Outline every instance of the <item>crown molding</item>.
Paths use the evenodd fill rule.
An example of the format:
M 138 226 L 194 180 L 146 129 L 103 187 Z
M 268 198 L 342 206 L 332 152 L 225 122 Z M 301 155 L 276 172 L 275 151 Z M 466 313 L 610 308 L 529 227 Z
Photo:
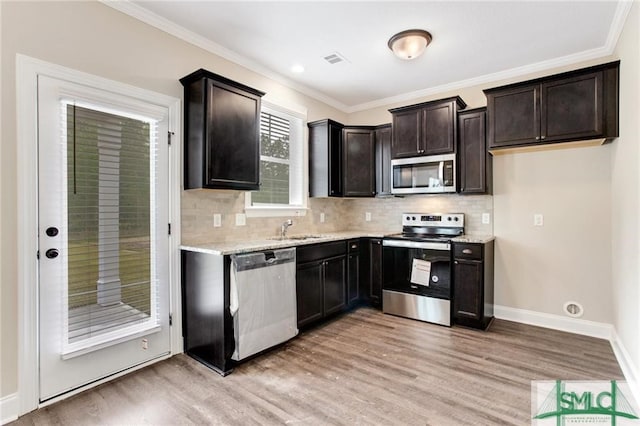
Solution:
M 410 101 L 441 93 L 513 78 L 586 61 L 606 57 L 613 54 L 619 37 L 623 29 L 626 19 L 633 4 L 633 0 L 624 0 L 618 2 L 612 23 L 604 46 L 553 59 L 468 79 L 393 96 L 350 106 L 320 92 L 298 83 L 275 72 L 254 61 L 232 51 L 173 22 L 127 0 L 100 0 L 103 4 L 139 20 L 209 52 L 235 63 L 348 114 Z

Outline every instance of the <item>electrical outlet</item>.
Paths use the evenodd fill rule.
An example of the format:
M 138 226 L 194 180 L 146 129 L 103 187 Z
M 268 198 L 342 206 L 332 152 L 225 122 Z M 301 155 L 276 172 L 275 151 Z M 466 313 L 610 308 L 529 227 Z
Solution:
M 371 222 L 371 212 L 366 212 L 365 215 L 365 221 L 369 222 L 370 220 Z
M 235 220 L 236 226 L 245 226 L 246 224 L 246 215 L 242 213 L 237 213 L 235 216 Z
M 482 224 L 490 224 L 491 222 L 490 218 L 490 214 L 488 213 L 482 213 Z
M 544 219 L 543 214 L 534 214 L 534 226 L 543 226 L 544 224 Z
M 216 227 L 221 227 L 221 214 L 217 214 L 217 213 L 213 215 L 213 226 Z
M 142 338 L 142 349 L 147 350 L 148 348 L 148 339 L 144 338 L 143 340 Z
M 325 214 L 326 213 L 322 212 L 320 214 L 320 223 L 324 223 L 325 221 Z

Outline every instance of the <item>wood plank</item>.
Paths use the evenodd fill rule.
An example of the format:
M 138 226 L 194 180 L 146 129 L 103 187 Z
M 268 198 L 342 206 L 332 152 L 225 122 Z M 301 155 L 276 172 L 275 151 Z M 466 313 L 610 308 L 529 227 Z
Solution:
M 624 380 L 608 341 L 500 320 L 496 320 L 487 332 L 457 327 L 449 328 L 384 314 L 374 309 L 360 308 L 310 330 L 284 345 L 238 366 L 230 376 L 222 377 L 185 355 L 179 355 L 19 418 L 15 425 L 193 424 L 256 425 L 293 423 L 312 424 L 422 424 L 426 425 L 529 424 L 531 380 Z

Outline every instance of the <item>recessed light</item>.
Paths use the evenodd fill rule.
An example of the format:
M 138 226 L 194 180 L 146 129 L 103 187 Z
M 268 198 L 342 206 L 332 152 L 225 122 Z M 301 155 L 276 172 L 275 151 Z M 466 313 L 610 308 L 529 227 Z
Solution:
M 296 64 L 291 67 L 291 71 L 295 73 L 301 73 L 305 71 L 305 69 L 302 65 L 298 64 Z

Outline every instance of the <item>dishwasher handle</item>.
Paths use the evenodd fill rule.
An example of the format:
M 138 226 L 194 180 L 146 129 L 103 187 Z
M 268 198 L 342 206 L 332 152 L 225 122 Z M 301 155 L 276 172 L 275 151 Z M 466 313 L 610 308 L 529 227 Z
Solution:
M 295 248 L 285 248 L 287 249 L 271 250 L 233 255 L 230 256 L 233 263 L 233 267 L 238 271 L 243 271 L 262 268 L 277 265 L 289 263 L 296 261 L 296 252 Z

